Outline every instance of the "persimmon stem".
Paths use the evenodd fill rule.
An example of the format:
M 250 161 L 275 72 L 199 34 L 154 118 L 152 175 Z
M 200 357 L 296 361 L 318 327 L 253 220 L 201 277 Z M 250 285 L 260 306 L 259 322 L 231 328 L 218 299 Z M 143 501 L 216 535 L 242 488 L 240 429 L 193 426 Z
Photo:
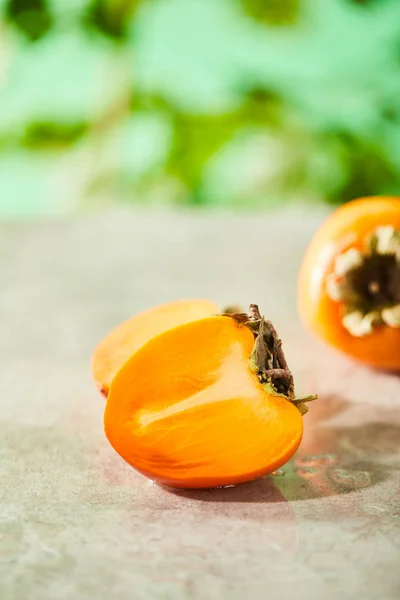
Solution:
M 250 368 L 257 376 L 261 384 L 265 385 L 266 389 L 272 393 L 285 397 L 297 407 L 303 415 L 308 411 L 306 402 L 314 400 L 317 396 L 311 396 L 301 399 L 296 399 L 294 391 L 294 381 L 293 376 L 288 366 L 283 350 L 281 341 L 271 321 L 266 320 L 261 315 L 257 305 L 251 304 L 249 308 L 248 314 L 242 313 L 226 314 L 238 322 L 246 326 L 253 332 L 255 339 L 253 351 L 250 360 Z

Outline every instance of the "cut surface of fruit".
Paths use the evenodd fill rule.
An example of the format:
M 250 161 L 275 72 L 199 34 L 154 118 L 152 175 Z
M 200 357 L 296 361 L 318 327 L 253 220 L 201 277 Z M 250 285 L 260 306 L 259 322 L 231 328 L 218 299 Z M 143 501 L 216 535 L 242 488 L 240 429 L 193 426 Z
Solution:
M 296 450 L 301 440 L 303 428 L 302 416 L 297 407 L 285 396 L 268 390 L 251 368 L 250 360 L 254 347 L 254 335 L 250 329 L 229 316 L 216 316 L 198 320 L 175 328 L 157 336 L 142 347 L 127 361 L 113 380 L 107 401 L 104 420 L 106 435 L 114 449 L 134 468 L 157 482 L 173 487 L 188 488 L 203 488 L 230 485 L 252 480 L 270 473 L 284 464 Z
M 218 306 L 208 300 L 195 299 L 191 300 L 180 300 L 160 305 L 135 315 L 111 331 L 97 346 L 92 356 L 92 374 L 97 385 L 103 394 L 107 396 L 112 379 L 125 362 L 144 344 L 157 335 L 179 325 L 210 316 L 218 313 Z

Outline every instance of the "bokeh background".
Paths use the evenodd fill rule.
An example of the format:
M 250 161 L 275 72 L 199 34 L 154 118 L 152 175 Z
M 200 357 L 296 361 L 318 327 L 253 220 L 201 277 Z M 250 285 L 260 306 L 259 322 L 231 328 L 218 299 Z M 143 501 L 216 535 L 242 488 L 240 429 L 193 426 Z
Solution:
M 117 204 L 146 207 L 183 206 L 255 210 L 287 202 L 339 204 L 359 195 L 399 192 L 400 186 L 400 0 L 0 0 L 0 214 L 3 218 L 60 215 L 77 211 L 97 210 Z

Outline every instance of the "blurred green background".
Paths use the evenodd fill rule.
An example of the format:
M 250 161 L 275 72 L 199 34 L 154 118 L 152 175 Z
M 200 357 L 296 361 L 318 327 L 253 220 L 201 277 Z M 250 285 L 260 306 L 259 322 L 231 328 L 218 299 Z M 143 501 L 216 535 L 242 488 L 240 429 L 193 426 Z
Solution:
M 400 192 L 400 0 L 1 0 L 0 51 L 0 216 L 6 217 L 63 214 L 79 210 L 92 210 L 120 203 L 145 206 L 195 206 L 257 209 L 285 202 L 344 202 L 358 195 Z

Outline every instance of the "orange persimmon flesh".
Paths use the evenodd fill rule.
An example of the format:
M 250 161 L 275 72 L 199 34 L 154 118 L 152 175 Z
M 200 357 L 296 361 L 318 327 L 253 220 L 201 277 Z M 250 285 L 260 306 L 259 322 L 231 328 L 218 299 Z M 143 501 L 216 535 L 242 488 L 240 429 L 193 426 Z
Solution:
M 92 361 L 92 374 L 97 385 L 103 394 L 107 396 L 112 379 L 125 362 L 144 344 L 155 336 L 176 326 L 218 313 L 218 308 L 212 301 L 199 299 L 179 300 L 164 304 L 139 313 L 115 328 L 99 343 L 93 354 Z
M 256 479 L 272 472 L 288 461 L 300 444 L 303 428 L 302 414 L 285 396 L 267 392 L 251 369 L 249 361 L 254 345 L 254 334 L 247 328 L 228 316 L 214 316 L 182 325 L 157 336 L 139 349 L 125 364 L 113 380 L 106 405 L 104 420 L 106 436 L 114 448 L 130 465 L 149 478 L 167 486 L 182 488 L 205 488 L 235 484 Z
M 332 213 L 317 231 L 308 248 L 301 267 L 298 285 L 298 293 L 299 311 L 303 321 L 311 331 L 336 348 L 352 357 L 373 367 L 391 370 L 400 370 L 400 327 L 377 326 L 372 333 L 361 337 L 353 336 L 342 324 L 343 307 L 341 302 L 332 300 L 328 294 L 326 285 L 327 279 L 332 272 L 336 257 L 350 248 L 362 251 L 366 238 L 378 227 L 392 226 L 395 230 L 400 230 L 400 197 L 366 197 L 347 203 Z

